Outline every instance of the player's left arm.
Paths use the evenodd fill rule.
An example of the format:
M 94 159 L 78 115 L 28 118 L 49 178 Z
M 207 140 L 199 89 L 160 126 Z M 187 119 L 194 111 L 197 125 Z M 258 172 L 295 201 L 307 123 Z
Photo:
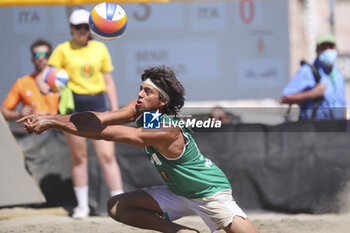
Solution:
M 136 121 L 137 117 L 141 114 L 136 107 L 137 100 L 135 99 L 116 111 L 109 112 L 95 113 L 101 122 L 101 124 L 105 126 L 112 125 L 122 125 L 130 123 Z
M 32 115 L 22 118 L 16 122 L 24 122 L 24 127 L 29 134 L 33 132 L 39 134 L 50 129 L 57 129 L 79 136 L 95 139 L 101 139 L 118 142 L 140 147 L 145 146 L 152 146 L 165 156 L 169 158 L 177 158 L 183 151 L 185 144 L 180 128 L 171 128 L 151 129 L 137 128 L 121 125 L 114 125 L 106 126 L 102 124 L 100 119 L 98 116 L 99 113 L 89 112 L 83 112 L 71 115 Z
M 101 139 L 112 141 L 117 141 L 123 143 L 130 144 L 130 145 L 143 147 L 144 146 L 157 146 L 161 145 L 166 142 L 171 142 L 175 140 L 178 134 L 177 131 L 170 128 L 168 129 L 145 129 L 141 127 L 137 128 L 127 126 L 119 125 L 109 126 L 104 128 L 101 132 Z
M 177 158 L 183 151 L 185 144 L 184 138 L 180 129 L 176 127 L 163 128 L 159 129 L 153 129 L 135 128 L 127 126 L 116 125 L 112 126 L 109 126 L 103 129 L 101 133 L 101 139 L 112 141 L 116 141 L 134 146 L 142 147 L 147 146 L 152 146 L 154 147 L 167 158 Z
M 17 120 L 17 124 L 23 122 L 25 129 L 29 134 L 33 132 L 40 134 L 50 129 L 58 129 L 66 132 L 85 137 L 98 139 L 99 134 L 106 126 L 102 125 L 98 114 L 102 113 L 88 112 L 81 112 L 69 115 L 62 115 L 56 114 L 42 115 L 36 114 L 27 116 Z
M 184 140 L 180 129 L 176 128 L 147 129 L 141 128 L 137 128 L 121 125 L 104 126 L 96 113 L 92 112 L 84 112 L 79 114 L 67 115 L 32 115 L 23 118 L 16 122 L 24 122 L 24 126 L 28 133 L 34 132 L 38 134 L 50 129 L 57 129 L 79 136 L 95 139 L 101 139 L 119 142 L 135 146 L 153 146 L 158 149 L 161 153 L 170 158 L 179 156 L 183 150 L 184 144 Z

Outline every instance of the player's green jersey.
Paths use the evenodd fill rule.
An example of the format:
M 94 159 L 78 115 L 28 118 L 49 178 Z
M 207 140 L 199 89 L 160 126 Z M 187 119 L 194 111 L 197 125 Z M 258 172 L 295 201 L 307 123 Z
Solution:
M 183 152 L 178 158 L 172 159 L 167 158 L 158 151 L 152 146 L 146 146 L 145 151 L 151 161 L 158 170 L 161 176 L 167 185 L 175 194 L 189 198 L 202 198 L 210 196 L 217 192 L 222 190 L 231 189 L 231 186 L 227 178 L 221 169 L 216 166 L 212 161 L 204 157 L 199 150 L 193 138 L 185 129 L 178 126 L 182 131 L 185 141 L 185 146 Z M 167 122 L 176 120 L 165 115 L 162 115 L 160 119 L 162 123 L 164 118 Z M 137 126 L 142 127 L 143 123 L 143 119 L 142 117 L 137 120 Z

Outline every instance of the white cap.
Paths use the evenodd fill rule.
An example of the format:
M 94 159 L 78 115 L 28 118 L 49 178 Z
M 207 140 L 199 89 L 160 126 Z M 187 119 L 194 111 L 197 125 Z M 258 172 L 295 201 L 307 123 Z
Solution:
M 73 12 L 71 15 L 69 20 L 71 24 L 75 25 L 84 24 L 88 24 L 89 22 L 89 20 L 90 12 L 84 9 L 78 9 L 74 11 Z

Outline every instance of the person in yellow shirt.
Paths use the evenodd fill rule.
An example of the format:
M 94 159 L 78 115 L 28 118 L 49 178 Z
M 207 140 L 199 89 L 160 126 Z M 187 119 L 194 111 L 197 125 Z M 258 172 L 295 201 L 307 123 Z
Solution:
M 60 97 L 58 93 L 48 92 L 45 94 L 41 93 L 36 81 L 37 79 L 41 77 L 43 72 L 47 66 L 49 57 L 51 53 L 51 44 L 45 40 L 39 39 L 32 43 L 30 49 L 32 56 L 31 60 L 34 66 L 34 72 L 18 79 L 12 87 L 4 101 L 1 107 L 1 112 L 7 121 L 12 121 L 20 117 L 29 115 L 34 113 L 47 114 L 53 114 L 58 112 L 58 105 Z M 21 102 L 22 106 L 20 110 L 16 109 L 16 108 Z
M 114 68 L 107 47 L 101 42 L 92 39 L 89 29 L 88 20 L 90 13 L 84 9 L 78 9 L 73 11 L 69 19 L 71 32 L 73 39 L 60 44 L 55 49 L 48 62 L 51 66 L 61 67 L 66 70 L 70 77 L 68 84 L 73 93 L 75 108 L 74 112 L 91 111 L 103 112 L 107 111 L 107 105 L 105 99 L 105 93 L 109 101 L 110 110 L 114 111 L 118 109 L 118 104 L 116 88 L 111 73 Z M 84 218 L 88 216 L 90 211 L 88 205 L 88 156 L 86 139 L 72 134 L 65 133 L 71 155 L 72 163 L 72 178 L 76 197 L 78 205 L 73 211 L 72 218 Z M 104 177 L 111 196 L 123 193 L 122 181 L 119 167 L 116 161 L 114 143 L 103 140 L 91 140 L 101 166 Z

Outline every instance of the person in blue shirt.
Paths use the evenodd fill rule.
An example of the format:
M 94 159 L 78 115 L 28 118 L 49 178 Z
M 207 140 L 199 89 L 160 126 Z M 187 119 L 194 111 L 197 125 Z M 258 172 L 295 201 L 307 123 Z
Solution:
M 345 113 L 346 102 L 345 91 L 345 81 L 343 75 L 335 64 L 337 56 L 336 41 L 335 36 L 329 33 L 325 33 L 318 36 L 316 42 L 317 46 L 316 49 L 317 57 L 312 65 L 315 66 L 319 73 L 320 77 L 319 83 L 316 82 L 314 75 L 310 66 L 305 64 L 300 67 L 300 68 L 284 89 L 282 93 L 281 103 L 288 104 L 299 104 L 300 108 L 300 112 L 299 119 L 313 119 L 317 120 L 336 119 L 345 119 Z M 315 105 L 315 101 L 319 101 L 317 105 Z M 316 109 L 314 115 L 313 114 L 313 109 Z

